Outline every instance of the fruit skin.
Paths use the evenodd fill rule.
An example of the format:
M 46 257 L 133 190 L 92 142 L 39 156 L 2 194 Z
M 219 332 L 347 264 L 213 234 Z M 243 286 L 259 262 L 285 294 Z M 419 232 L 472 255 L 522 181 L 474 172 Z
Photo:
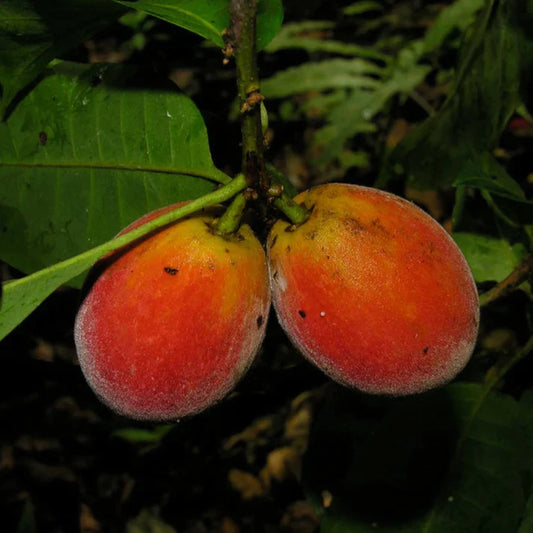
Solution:
M 106 260 L 107 266 L 90 289 L 79 310 L 75 324 L 75 340 L 81 368 L 89 384 L 104 403 L 122 415 L 141 420 L 171 420 L 200 412 L 226 395 L 250 366 L 263 339 L 270 305 L 268 274 L 264 250 L 247 225 L 242 225 L 236 235 L 226 238 L 214 234 L 211 228 L 213 213 L 204 212 L 170 225 Z M 170 206 L 144 216 L 123 231 L 129 231 L 177 206 Z
M 438 223 L 415 205 L 390 193 L 356 185 L 326 184 L 297 195 L 296 202 L 313 209 L 310 218 L 295 230 L 285 221 L 277 221 L 269 234 L 268 248 L 273 302 L 279 321 L 291 340 L 307 358 L 337 382 L 370 393 L 393 395 L 404 395 L 425 391 L 451 380 L 467 363 L 475 345 L 479 320 L 478 294 L 469 268 L 457 245 Z

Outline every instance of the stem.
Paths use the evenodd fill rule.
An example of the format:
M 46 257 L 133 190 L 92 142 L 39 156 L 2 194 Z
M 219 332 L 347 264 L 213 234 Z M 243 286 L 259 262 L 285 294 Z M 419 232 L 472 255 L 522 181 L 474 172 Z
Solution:
M 267 188 L 263 152 L 263 136 L 261 122 L 260 102 L 264 99 L 260 93 L 259 77 L 257 63 L 256 36 L 257 0 L 231 0 L 230 9 L 230 27 L 228 33 L 228 39 L 235 53 L 239 104 L 241 112 L 242 159 L 241 167 L 250 187 L 255 187 L 257 183 L 263 189 Z
M 533 271 L 533 254 L 529 254 L 518 267 L 517 267 L 502 281 L 487 291 L 480 295 L 479 301 L 481 306 L 484 306 L 508 294 L 513 291 L 526 281 Z
M 267 192 L 267 196 L 271 198 L 275 207 L 287 216 L 287 217 L 294 225 L 300 225 L 309 218 L 311 211 L 304 206 L 296 203 L 284 190 L 286 184 L 291 185 L 289 180 L 273 166 L 267 164 L 268 170 L 268 174 L 271 182 L 271 186 Z M 293 193 L 296 194 L 295 188 Z
M 215 225 L 215 230 L 218 235 L 223 236 L 227 236 L 236 232 L 240 224 L 242 214 L 246 205 L 246 199 L 244 193 L 237 194 L 230 205 Z
M 533 336 L 531 336 L 522 348 L 502 366 L 492 371 L 488 377 L 485 383 L 488 391 L 494 388 L 501 379 L 503 377 L 518 363 L 528 355 L 533 349 Z
M 303 224 L 309 217 L 312 212 L 302 206 L 298 204 L 287 195 L 283 194 L 274 200 L 274 205 L 282 212 L 286 215 L 293 224 L 298 225 Z

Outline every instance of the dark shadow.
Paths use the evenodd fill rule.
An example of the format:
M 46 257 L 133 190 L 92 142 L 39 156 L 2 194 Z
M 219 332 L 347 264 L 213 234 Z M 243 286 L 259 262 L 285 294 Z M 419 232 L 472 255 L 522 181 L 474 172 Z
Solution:
M 331 495 L 330 515 L 384 525 L 397 525 L 413 519 L 427 511 L 439 493 L 453 455 L 459 432 L 454 412 L 445 389 L 406 398 L 386 398 L 361 395 L 331 384 L 326 391 L 312 430 L 309 448 L 304 461 L 304 483 L 319 501 Z

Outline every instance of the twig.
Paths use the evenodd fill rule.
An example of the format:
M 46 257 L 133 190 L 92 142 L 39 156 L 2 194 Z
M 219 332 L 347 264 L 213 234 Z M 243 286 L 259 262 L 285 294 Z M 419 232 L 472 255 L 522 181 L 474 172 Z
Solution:
M 533 273 L 533 254 L 529 254 L 520 265 L 513 270 L 513 272 L 502 281 L 487 291 L 480 295 L 480 306 L 484 306 L 498 299 L 507 295 L 520 286 L 523 282 L 527 281 L 528 277 Z

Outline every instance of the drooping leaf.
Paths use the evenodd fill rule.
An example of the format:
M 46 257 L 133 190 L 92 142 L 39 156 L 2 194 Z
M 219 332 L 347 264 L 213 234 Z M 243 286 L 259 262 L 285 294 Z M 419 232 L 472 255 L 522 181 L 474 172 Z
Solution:
M 141 11 L 193 32 L 211 41 L 222 48 L 224 44 L 222 36 L 223 30 L 228 28 L 229 22 L 229 10 L 230 0 L 113 0 L 118 3 Z M 281 26 L 283 15 L 281 0 L 259 0 L 258 9 L 257 41 L 259 49 L 263 48 L 270 42 Z
M 465 44 L 453 87 L 447 101 L 440 111 L 420 126 L 397 147 L 382 175 L 382 179 L 399 165 L 413 186 L 421 188 L 434 188 L 449 185 L 455 180 L 467 161 L 495 146 L 511 115 L 521 101 L 521 92 L 530 76 L 530 67 L 533 62 L 533 11 L 525 9 L 524 0 L 510 0 L 505 2 L 490 2 L 477 18 L 476 27 Z
M 32 312 L 54 291 L 62 285 L 89 269 L 96 261 L 108 253 L 122 247 L 156 229 L 194 213 L 204 207 L 215 205 L 228 200 L 247 187 L 246 179 L 241 175 L 232 180 L 225 186 L 199 198 L 186 203 L 131 231 L 79 254 L 22 278 L 8 281 L 3 284 L 3 294 L 0 303 L 0 340 L 6 336 Z
M 322 507 L 321 531 L 325 533 L 370 533 L 377 530 L 392 533 L 514 533 L 521 520 L 531 493 L 531 476 L 533 472 L 531 410 L 510 397 L 490 392 L 484 387 L 476 384 L 454 384 L 444 389 L 405 399 L 370 398 L 342 392 L 328 396 L 319 413 L 312 432 L 310 446 L 304 462 L 304 482 L 317 506 L 329 492 L 327 508 Z
M 230 178 L 215 168 L 211 159 L 204 122 L 193 102 L 173 87 L 154 90 L 130 85 L 136 71 L 123 66 L 102 65 L 87 67 L 69 63 L 56 66 L 20 104 L 5 123 L 0 124 L 0 253 L 3 260 L 27 274 L 77 254 L 108 240 L 133 220 L 152 209 L 202 195 L 213 189 L 212 180 L 223 182 Z
M 50 61 L 86 40 L 122 15 L 127 9 L 108 0 L 56 0 L 52 1 L 32 0 L 3 0 L 0 4 L 0 85 L 1 89 L 0 116 L 1 118 L 10 104 L 19 91 L 28 86 L 46 67 Z
M 506 278 L 521 262 L 526 254 L 526 248 L 521 244 L 511 244 L 507 240 L 483 235 L 464 232 L 455 232 L 454 239 L 461 249 L 469 264 L 476 282 L 494 281 L 499 282 Z

